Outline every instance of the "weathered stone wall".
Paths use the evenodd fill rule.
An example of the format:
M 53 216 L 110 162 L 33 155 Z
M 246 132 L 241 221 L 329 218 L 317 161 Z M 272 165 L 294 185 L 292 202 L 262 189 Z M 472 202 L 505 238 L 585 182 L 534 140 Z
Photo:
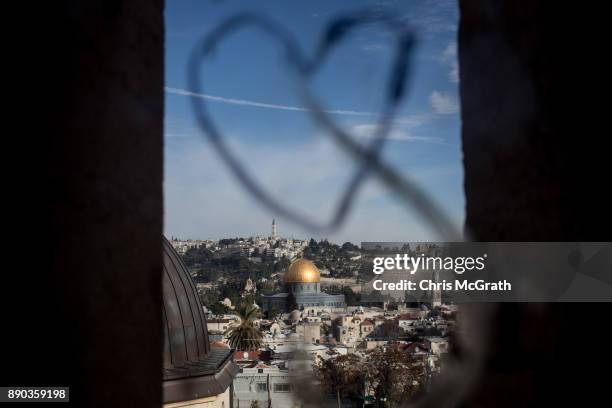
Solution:
M 600 23 L 597 8 L 574 2 L 520 0 L 488 1 L 460 0 L 459 56 L 466 205 L 466 227 L 476 241 L 609 241 L 611 198 L 602 185 L 609 184 L 609 152 L 602 134 L 607 127 L 606 116 L 599 115 L 595 95 L 600 93 L 603 77 L 599 76 L 597 48 L 604 47 L 602 31 L 606 25 Z M 466 405 L 499 407 L 568 405 L 575 400 L 583 404 L 601 394 L 604 389 L 598 386 L 594 360 L 609 358 L 606 353 L 582 354 L 577 342 L 586 327 L 600 327 L 599 320 L 610 306 L 595 304 L 502 304 L 495 312 L 485 367 Z
M 19 77 L 9 76 L 6 81 L 20 85 L 20 99 L 11 99 L 11 104 L 21 110 L 13 119 L 20 127 L 5 143 L 5 153 L 15 161 L 4 163 L 9 206 L 5 232 L 11 243 L 3 255 L 19 262 L 17 266 L 3 270 L 3 339 L 6 347 L 2 363 L 5 385 L 70 385 L 73 406 L 128 407 L 161 407 L 161 320 L 163 105 L 163 0 L 140 0 L 118 1 L 80 1 L 50 2 L 6 15 L 22 24 L 9 41 L 20 40 L 18 55 L 11 60 L 20 64 Z

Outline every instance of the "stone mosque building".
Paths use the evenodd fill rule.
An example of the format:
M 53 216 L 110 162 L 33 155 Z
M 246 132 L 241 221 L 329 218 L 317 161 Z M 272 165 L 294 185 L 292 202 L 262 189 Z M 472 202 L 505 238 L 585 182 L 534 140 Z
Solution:
M 342 309 L 346 307 L 345 298 L 343 294 L 333 295 L 321 292 L 320 281 L 320 272 L 313 262 L 302 258 L 294 261 L 289 267 L 284 276 L 285 292 L 272 295 L 266 295 L 262 296 L 262 307 L 263 311 L 276 310 L 280 312 L 290 311 L 291 305 L 294 300 L 299 310 L 322 311 L 331 311 L 335 309 Z

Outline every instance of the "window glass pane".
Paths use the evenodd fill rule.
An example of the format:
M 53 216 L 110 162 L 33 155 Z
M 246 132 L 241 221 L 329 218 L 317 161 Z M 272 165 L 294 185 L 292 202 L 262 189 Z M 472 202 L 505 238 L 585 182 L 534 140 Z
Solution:
M 282 383 L 280 384 L 274 384 L 274 392 L 290 392 L 291 388 L 291 384 L 286 383 Z

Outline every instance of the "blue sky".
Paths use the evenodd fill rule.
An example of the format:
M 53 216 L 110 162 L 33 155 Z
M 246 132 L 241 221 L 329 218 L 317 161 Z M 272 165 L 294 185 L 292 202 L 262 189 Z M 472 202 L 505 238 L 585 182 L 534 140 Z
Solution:
M 198 40 L 226 18 L 242 11 L 255 11 L 281 22 L 297 39 L 305 54 L 311 53 L 320 37 L 322 28 L 338 13 L 364 8 L 392 13 L 413 26 L 418 40 L 407 96 L 401 106 L 383 154 L 385 161 L 423 187 L 461 229 L 464 216 L 463 176 L 461 160 L 456 35 L 458 20 L 457 2 L 444 0 L 384 1 L 217 1 L 173 0 L 166 3 L 165 202 L 165 234 L 187 238 L 218 238 L 269 233 L 271 219 L 276 216 L 280 235 L 301 238 L 323 238 L 271 213 L 243 191 L 204 138 L 193 117 L 190 92 L 186 72 L 189 55 Z M 269 37 L 253 29 L 244 29 L 220 44 L 213 58 L 203 68 L 203 83 L 210 112 L 237 156 L 241 158 L 248 170 L 280 200 L 319 220 L 326 220 L 330 215 L 337 198 L 356 164 L 330 140 L 323 130 L 314 124 L 309 112 L 294 109 L 304 106 L 278 47 Z M 351 111 L 355 114 L 333 114 L 334 120 L 360 140 L 366 140 L 374 128 L 376 117 L 369 113 L 380 111 L 387 70 L 390 63 L 393 40 L 383 27 L 375 26 L 358 30 L 331 55 L 310 85 L 327 110 Z M 353 210 L 342 228 L 324 237 L 334 241 L 424 241 L 438 238 L 417 213 L 405 207 L 374 177 L 370 177 L 356 198 Z

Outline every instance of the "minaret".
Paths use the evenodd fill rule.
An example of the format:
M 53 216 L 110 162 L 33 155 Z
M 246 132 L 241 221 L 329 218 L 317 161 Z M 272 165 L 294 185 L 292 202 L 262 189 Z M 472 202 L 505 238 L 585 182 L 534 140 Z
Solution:
M 273 239 L 277 239 L 277 228 L 274 217 L 272 223 L 272 231 L 271 238 Z

